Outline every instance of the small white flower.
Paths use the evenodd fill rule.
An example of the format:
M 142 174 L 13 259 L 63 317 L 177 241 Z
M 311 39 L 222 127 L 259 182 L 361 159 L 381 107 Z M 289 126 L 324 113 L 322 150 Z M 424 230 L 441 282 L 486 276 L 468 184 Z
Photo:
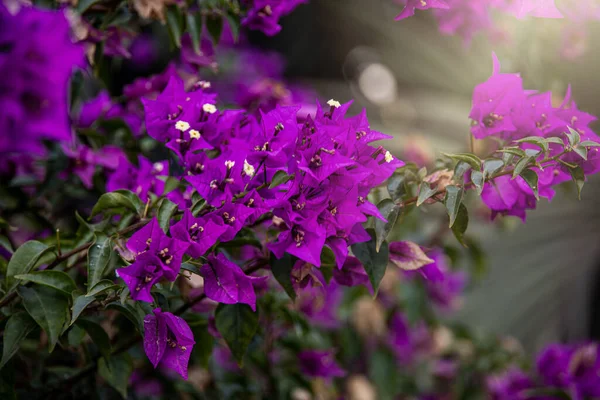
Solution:
M 158 162 L 157 162 L 153 164 L 153 167 L 154 171 L 159 173 L 163 171 L 164 169 L 164 165 L 162 163 Z
M 244 165 L 243 169 L 245 174 L 250 177 L 253 177 L 255 173 L 255 168 L 245 160 L 244 161 Z
M 201 136 L 199 131 L 193 129 L 189 131 L 190 138 L 195 139 L 200 139 Z
M 180 120 L 176 122 L 175 127 L 178 130 L 183 132 L 187 131 L 190 127 L 190 125 L 189 123 L 185 121 Z
M 338 108 L 342 105 L 339 102 L 333 99 L 331 99 L 326 103 L 330 106 L 337 108 Z
M 213 104 L 207 103 L 203 105 L 203 111 L 211 114 L 215 113 L 217 110 L 217 109 Z
M 198 82 L 197 81 L 197 86 L 198 86 L 203 89 L 207 89 L 211 87 L 211 83 L 207 81 L 202 80 Z
M 384 156 L 385 162 L 387 163 L 391 163 L 389 162 L 393 161 L 393 157 L 391 153 L 388 151 L 387 150 Z
M 225 162 L 225 166 L 229 169 L 233 168 L 235 164 L 235 161 L 228 160 L 226 161 Z

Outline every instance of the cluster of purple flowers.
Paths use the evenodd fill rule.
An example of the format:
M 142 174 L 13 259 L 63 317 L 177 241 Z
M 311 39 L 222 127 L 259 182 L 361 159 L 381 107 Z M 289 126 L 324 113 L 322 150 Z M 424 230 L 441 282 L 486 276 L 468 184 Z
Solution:
M 475 138 L 480 139 L 494 137 L 533 155 L 542 167 L 532 168 L 538 176 L 538 191 L 540 196 L 551 200 L 555 193 L 552 187 L 571 178 L 567 165 L 580 166 L 586 175 L 598 172 L 600 168 L 597 146 L 592 148 L 583 156 L 572 151 L 563 154 L 563 149 L 567 146 L 565 133 L 572 129 L 576 131 L 582 141 L 599 143 L 599 139 L 589 126 L 596 118 L 589 114 L 579 110 L 575 102 L 570 99 L 570 88 L 559 107 L 552 106 L 552 92 L 539 93 L 523 88 L 522 78 L 517 74 L 500 73 L 500 64 L 494 54 L 494 65 L 492 77 L 475 87 L 473 95 L 473 105 L 470 114 L 472 121 L 471 131 Z M 486 183 L 482 193 L 483 202 L 496 214 L 513 215 L 525 219 L 525 210 L 535 208 L 536 199 L 530 186 L 520 177 L 513 179 L 508 176 L 500 176 L 492 182 Z M 518 143 L 514 141 L 527 137 L 553 138 L 559 142 L 549 143 L 549 153 L 532 151 L 538 147 L 528 142 Z M 555 156 L 559 158 L 552 163 L 543 165 L 543 161 Z
M 36 8 L 23 6 L 10 10 L 0 4 L 0 73 L 2 77 L 0 81 L 0 132 L 0 153 L 43 153 L 42 140 L 67 141 L 72 137 L 69 120 L 68 87 L 69 78 L 75 66 L 84 66 L 84 52 L 82 47 L 73 43 L 68 20 L 63 12 L 45 11 Z
M 250 29 L 260 31 L 269 36 L 273 36 L 280 32 L 281 28 L 279 24 L 279 19 L 293 11 L 299 5 L 309 0 L 246 0 L 248 8 L 246 16 L 242 19 L 242 25 Z
M 539 379 L 534 379 L 519 369 L 512 369 L 498 376 L 490 377 L 488 381 L 488 390 L 494 400 L 507 400 L 533 398 L 526 392 L 536 388 L 560 390 L 567 394 L 572 399 L 588 399 L 600 397 L 600 347 L 594 342 L 577 346 L 552 344 L 541 351 L 537 359 L 537 366 L 536 371 Z M 545 396 L 539 395 L 534 398 L 541 400 L 557 398 L 551 395 Z

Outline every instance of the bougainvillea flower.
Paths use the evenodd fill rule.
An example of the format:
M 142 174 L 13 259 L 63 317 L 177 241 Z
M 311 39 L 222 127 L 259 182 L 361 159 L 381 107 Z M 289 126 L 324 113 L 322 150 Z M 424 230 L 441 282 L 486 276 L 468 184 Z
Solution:
M 217 242 L 219 238 L 229 227 L 220 218 L 214 218 L 194 217 L 190 211 L 186 210 L 181 220 L 171 227 L 170 231 L 174 238 L 190 243 L 186 253 L 195 258 L 203 256 L 207 250 Z
M 520 19 L 522 19 L 528 16 L 543 18 L 563 18 L 563 16 L 556 6 L 555 4 L 555 0 L 514 0 L 511 5 L 505 10 Z
M 164 161 L 152 163 L 142 155 L 138 156 L 139 168 L 129 162 L 125 157 L 121 157 L 117 168 L 113 173 L 109 175 L 107 182 L 107 191 L 114 191 L 120 189 L 125 189 L 130 190 L 138 195 L 142 201 L 146 201 L 148 197 L 148 193 L 153 193 L 157 195 L 163 194 L 164 186 L 164 181 L 160 177 L 165 177 L 169 175 L 168 162 Z
M 256 309 L 256 296 L 253 285 L 253 280 L 261 280 L 264 278 L 247 276 L 240 267 L 226 258 L 221 252 L 217 256 L 209 255 L 207 263 L 200 268 L 200 274 L 204 279 L 204 289 L 208 298 L 221 303 L 228 304 L 244 303 L 249 305 L 254 312 Z
M 525 400 L 526 393 L 523 393 L 528 389 L 533 388 L 533 381 L 524 372 L 518 369 L 512 369 L 502 374 L 491 376 L 487 378 L 486 383 L 487 389 L 493 400 Z
M 323 378 L 330 381 L 332 378 L 344 376 L 346 372 L 337 364 L 333 351 L 321 350 L 304 350 L 298 354 L 298 360 L 302 373 L 310 377 L 317 378 Z
M 3 3 L 0 7 L 0 41 L 3 50 L 0 54 L 0 74 L 2 78 L 0 82 L 0 133 L 0 153 L 13 152 L 34 152 L 39 153 L 43 151 L 41 140 L 69 141 L 72 137 L 69 121 L 68 82 L 74 67 L 84 67 L 84 47 L 73 43 L 69 23 L 64 12 L 42 10 L 35 7 L 20 6 L 14 16 Z
M 187 380 L 189 361 L 195 341 L 191 330 L 188 324 L 183 319 L 168 312 L 162 312 L 160 308 L 153 309 L 153 314 L 148 314 L 144 319 L 144 349 L 148 358 L 155 368 L 160 364 L 175 371 L 185 379 Z
M 365 271 L 364 267 L 356 257 L 347 257 L 341 269 L 335 268 L 333 270 L 333 277 L 337 283 L 343 286 L 348 286 L 350 287 L 360 285 L 369 286 L 369 278 Z
M 162 230 L 157 220 L 153 218 L 150 222 L 131 236 L 127 243 L 127 247 L 135 257 L 135 262 L 129 267 L 118 269 L 118 273 L 128 285 L 133 299 L 151 302 L 150 290 L 153 284 L 163 277 L 170 281 L 174 281 L 179 273 L 182 257 L 188 247 L 188 243 L 168 237 Z
M 415 10 L 424 10 L 432 8 L 447 9 L 450 7 L 445 1 L 441 0 L 405 0 L 401 2 L 405 4 L 403 11 L 395 18 L 397 22 L 398 21 L 412 16 L 415 14 Z

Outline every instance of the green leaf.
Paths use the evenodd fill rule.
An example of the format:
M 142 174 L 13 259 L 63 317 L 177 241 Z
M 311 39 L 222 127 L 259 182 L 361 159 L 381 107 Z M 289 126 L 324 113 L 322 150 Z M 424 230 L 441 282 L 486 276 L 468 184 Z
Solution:
M 189 33 L 191 37 L 194 51 L 198 54 L 201 52 L 201 36 L 203 28 L 203 19 L 201 13 L 192 14 L 194 13 L 188 13 L 186 16 L 187 25 L 186 23 L 186 29 Z
M 87 297 L 91 297 L 99 294 L 103 292 L 112 289 L 116 289 L 120 286 L 111 281 L 107 279 L 103 279 L 93 286 L 85 295 Z
M 144 325 L 143 321 L 144 315 L 141 315 L 140 310 L 134 307 L 127 303 L 123 304 L 118 302 L 109 303 L 106 307 L 108 309 L 113 309 L 118 311 L 129 320 L 133 324 L 140 334 L 143 334 L 144 330 Z
M 520 394 L 523 398 L 527 399 L 534 398 L 549 398 L 558 400 L 562 399 L 567 400 L 571 400 L 572 398 L 568 393 L 561 389 L 553 388 L 537 388 L 533 389 L 529 389 L 521 391 Z
M 293 177 L 285 172 L 286 171 L 280 170 L 275 173 L 275 174 L 269 186 L 269 189 L 271 189 L 287 182 Z
M 530 169 L 526 169 L 522 171 L 520 175 L 532 190 L 537 201 L 538 199 L 539 202 L 538 181 L 538 176 L 536 172 Z
M 387 221 L 387 223 L 379 219 L 375 219 L 375 232 L 377 237 L 376 244 L 376 251 L 379 251 L 380 247 L 394 227 L 402 209 L 400 205 L 395 204 L 391 199 L 383 199 L 377 206 L 380 212 Z
M 159 225 L 166 234 L 169 228 L 169 224 L 173 214 L 178 208 L 177 204 L 176 204 L 168 199 L 164 198 L 162 200 L 157 213 L 157 218 Z
M 166 13 L 166 23 L 168 30 L 170 36 L 172 41 L 176 48 L 181 48 L 181 38 L 183 30 L 183 24 L 181 12 L 178 6 L 174 5 L 167 7 Z
M 387 185 L 387 189 L 390 196 L 393 201 L 396 201 L 402 198 L 407 192 L 407 188 L 406 184 L 408 179 L 405 175 L 393 175 L 388 181 Z
M 453 178 L 455 182 L 457 182 L 462 183 L 464 178 L 464 174 L 471 168 L 469 164 L 465 162 L 461 161 L 459 161 L 455 166 Z
M 223 19 L 219 16 L 206 16 L 206 27 L 211 37 L 214 44 L 218 44 L 219 43 L 223 28 Z
M 527 153 L 522 149 L 518 147 L 509 147 L 501 149 L 497 151 L 506 154 L 510 154 L 522 158 L 527 156 Z
M 292 284 L 291 276 L 291 272 L 293 268 L 295 261 L 295 257 L 287 253 L 280 259 L 276 259 L 272 253 L 271 258 L 270 264 L 272 273 L 275 278 L 283 288 L 288 295 L 292 300 L 296 300 L 296 294 Z
M 37 323 L 25 312 L 21 311 L 10 316 L 4 330 L 2 359 L 0 361 L 0 370 L 14 355 L 19 349 L 20 344 L 35 327 Z
M 476 155 L 469 153 L 465 153 L 453 154 L 441 153 L 445 156 L 453 160 L 457 161 L 462 161 L 468 163 L 474 170 L 481 171 L 481 160 Z
M 581 199 L 581 192 L 585 182 L 585 175 L 583 169 L 579 166 L 575 166 L 577 167 L 571 168 L 569 170 L 570 174 L 572 178 L 572 179 L 576 184 L 578 196 L 578 199 Z
M 234 15 L 228 13 L 224 15 L 226 19 L 227 19 L 233 39 L 234 43 L 237 43 L 239 36 L 240 23 L 239 18 L 238 18 Z
M 464 237 L 464 235 L 467 229 L 469 220 L 467 208 L 462 204 L 461 204 L 454 223 L 451 229 L 453 233 L 456 238 L 464 247 L 468 247 Z
M 94 297 L 89 297 L 81 295 L 74 297 L 73 305 L 71 309 L 72 311 L 71 316 L 71 320 L 69 325 L 73 325 L 77 319 L 89 304 L 90 304 L 96 300 Z
M 573 151 L 586 161 L 588 156 L 588 151 L 587 147 L 581 146 L 579 145 L 575 147 L 574 146 Z
M 13 253 L 14 253 L 14 250 L 10 241 L 5 235 L 0 235 L 0 247 L 1 247 L 5 248 L 8 252 Z
M 430 187 L 429 183 L 425 182 L 421 182 L 420 188 L 417 200 L 416 206 L 419 206 L 427 200 L 437 193 L 437 185 L 433 188 Z
M 451 185 L 446 187 L 446 194 L 444 202 L 446 206 L 448 212 L 449 218 L 449 226 L 451 229 L 456 220 L 462 202 L 464 191 L 463 189 L 456 186 Z
M 479 171 L 472 171 L 471 174 L 471 181 L 475 186 L 477 190 L 477 195 L 481 195 L 482 192 L 484 187 L 484 182 L 483 173 Z
M 103 277 L 113 252 L 112 247 L 112 243 L 109 237 L 102 233 L 97 233 L 95 236 L 94 243 L 88 250 L 88 288 L 94 287 Z
M 95 4 L 100 2 L 102 0 L 82 0 L 77 2 L 77 10 L 79 14 L 82 14 L 92 6 Z
M 126 353 L 121 354 L 111 356 L 110 359 L 102 358 L 101 357 L 98 363 L 98 370 L 99 374 L 106 382 L 120 393 L 123 398 L 127 398 L 127 389 L 131 375 L 133 371 L 133 364 L 130 356 Z
M 111 353 L 111 348 L 110 339 L 104 328 L 98 324 L 92 321 L 84 319 L 80 319 L 76 321 L 76 325 L 85 330 L 98 348 L 103 357 L 109 358 Z
M 514 141 L 517 143 L 529 143 L 535 145 L 539 147 L 543 153 L 548 153 L 549 149 L 549 145 L 545 138 L 544 138 L 533 136 L 529 137 L 527 137 Z
M 352 244 L 351 248 L 354 255 L 363 265 L 371 283 L 376 296 L 377 295 L 380 283 L 385 273 L 389 257 L 389 248 L 387 242 L 384 241 L 381 246 L 379 252 L 376 249 L 376 235 L 373 229 L 368 229 L 367 231 L 372 238 L 368 242 Z
M 36 271 L 28 274 L 16 275 L 15 278 L 21 280 L 28 281 L 53 288 L 69 295 L 76 289 L 76 284 L 70 276 L 64 272 L 51 270 L 44 270 L 40 271 Z
M 48 335 L 48 340 L 49 352 L 52 352 L 58 340 L 64 326 L 68 319 L 69 311 L 67 297 L 55 290 L 47 287 L 40 287 L 28 288 L 20 285 L 17 290 L 25 308 L 29 314 L 36 322 Z
M 568 129 L 570 133 L 566 133 L 570 146 L 573 147 L 577 146 L 580 143 L 581 139 L 579 132 L 570 127 L 568 127 Z
M 102 212 L 108 212 L 114 214 L 119 210 L 124 208 L 132 211 L 138 213 L 143 211 L 144 206 L 138 196 L 127 190 L 119 190 L 103 194 L 93 208 L 91 214 L 91 218 Z
M 51 249 L 50 247 L 43 243 L 36 241 L 28 241 L 19 247 L 12 256 L 8 264 L 6 274 L 6 284 L 8 291 L 12 290 L 17 284 L 13 276 L 17 275 L 29 273 L 35 266 L 41 256 Z
M 563 139 L 562 139 L 558 137 L 548 137 L 544 139 L 549 143 L 559 144 L 560 145 L 564 147 L 564 143 Z
M 533 162 L 536 160 L 533 156 L 526 156 L 528 157 L 521 158 L 517 163 L 514 168 L 513 173 L 513 179 L 520 175 L 523 170 L 527 167 Z
M 580 143 L 579 146 L 590 147 L 596 147 L 600 146 L 600 144 L 599 142 L 595 142 L 590 140 L 587 140 Z
M 215 313 L 215 325 L 230 349 L 232 354 L 240 366 L 243 364 L 243 359 L 247 349 L 257 331 L 259 322 L 259 316 L 258 312 L 253 312 L 251 308 L 246 304 L 239 303 L 237 304 L 219 304 Z
M 499 159 L 491 158 L 485 160 L 483 166 L 483 180 L 487 179 L 492 176 L 499 171 L 504 167 L 504 162 Z

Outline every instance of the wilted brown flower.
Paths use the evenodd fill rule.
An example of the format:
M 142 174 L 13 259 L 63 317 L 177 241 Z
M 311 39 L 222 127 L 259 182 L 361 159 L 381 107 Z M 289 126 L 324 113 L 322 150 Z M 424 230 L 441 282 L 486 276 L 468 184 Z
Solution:
M 149 19 L 157 19 L 164 23 L 165 20 L 165 10 L 167 5 L 173 4 L 173 0 L 133 0 L 133 5 L 135 9 L 142 18 Z

